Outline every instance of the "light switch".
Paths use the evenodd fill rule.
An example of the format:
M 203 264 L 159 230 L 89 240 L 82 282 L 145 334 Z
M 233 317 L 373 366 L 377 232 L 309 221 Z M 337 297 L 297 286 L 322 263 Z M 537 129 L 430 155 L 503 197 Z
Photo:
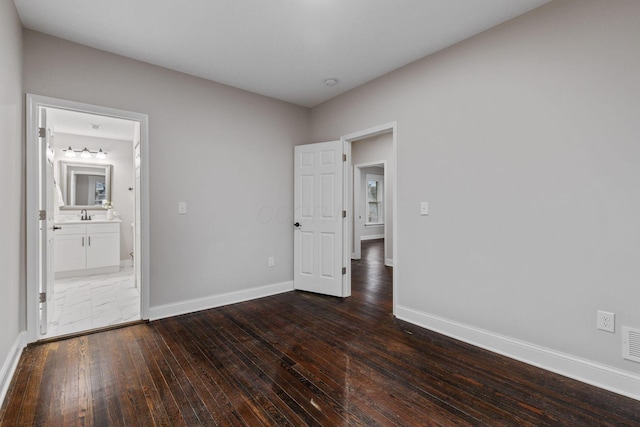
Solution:
M 428 202 L 421 202 L 420 209 L 421 215 L 424 216 L 428 215 L 429 213 L 429 209 Z
M 179 202 L 178 205 L 178 214 L 182 214 L 183 215 L 187 213 L 187 203 L 185 202 Z

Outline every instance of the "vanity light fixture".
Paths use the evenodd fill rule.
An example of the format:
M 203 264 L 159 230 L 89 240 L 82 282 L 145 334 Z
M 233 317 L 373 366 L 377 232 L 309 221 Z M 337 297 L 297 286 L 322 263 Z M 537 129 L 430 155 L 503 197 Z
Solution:
M 82 150 L 74 150 L 69 145 L 68 149 L 63 149 L 65 157 L 76 157 L 78 152 L 80 153 L 80 157 L 85 159 L 90 158 L 95 154 L 95 158 L 103 160 L 106 159 L 107 153 L 100 148 L 98 152 L 88 150 L 86 147 Z
M 66 152 L 65 153 L 65 157 L 76 157 L 76 154 L 74 150 L 69 146 L 68 149 L 62 151 Z

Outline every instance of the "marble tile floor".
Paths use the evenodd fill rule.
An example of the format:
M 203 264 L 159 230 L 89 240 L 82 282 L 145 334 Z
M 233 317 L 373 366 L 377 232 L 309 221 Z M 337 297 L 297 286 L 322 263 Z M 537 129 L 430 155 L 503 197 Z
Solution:
M 103 274 L 55 280 L 54 286 L 54 314 L 47 334 L 39 336 L 42 339 L 104 327 L 140 319 L 140 294 L 134 284 L 133 267 L 122 267 L 118 273 Z

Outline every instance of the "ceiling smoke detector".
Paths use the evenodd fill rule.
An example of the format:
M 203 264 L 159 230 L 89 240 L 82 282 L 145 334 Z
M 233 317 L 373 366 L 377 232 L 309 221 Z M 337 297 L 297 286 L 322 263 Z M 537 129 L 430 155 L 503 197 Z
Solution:
M 338 79 L 334 78 L 329 78 L 324 81 L 324 82 L 326 86 L 332 87 L 338 84 Z

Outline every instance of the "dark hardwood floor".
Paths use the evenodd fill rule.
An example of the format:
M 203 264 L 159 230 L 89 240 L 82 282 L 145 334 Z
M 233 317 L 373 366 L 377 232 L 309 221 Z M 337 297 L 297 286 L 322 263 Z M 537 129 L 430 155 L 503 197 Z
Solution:
M 294 292 L 144 324 L 28 347 L 24 352 L 0 413 L 0 425 L 97 425 L 101 426 L 200 425 L 242 426 L 305 425 L 339 426 L 344 425 L 489 425 L 530 426 L 553 425 L 586 426 L 640 426 L 640 403 L 453 340 L 398 320 L 391 315 L 391 268 L 385 267 L 381 240 L 364 243 L 362 260 L 353 263 L 353 297 L 344 300 L 307 293 Z

